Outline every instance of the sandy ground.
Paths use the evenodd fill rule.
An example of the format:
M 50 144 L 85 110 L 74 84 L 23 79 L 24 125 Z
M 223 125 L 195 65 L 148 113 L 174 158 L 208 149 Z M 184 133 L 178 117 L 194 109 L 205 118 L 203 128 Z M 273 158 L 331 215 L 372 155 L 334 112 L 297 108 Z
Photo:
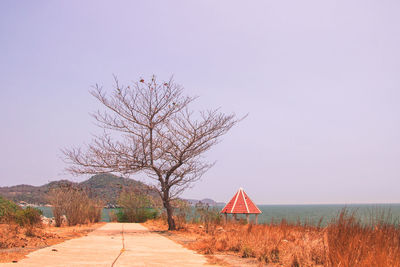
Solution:
M 90 232 L 104 225 L 106 223 L 98 223 L 94 224 L 74 226 L 52 227 L 34 228 L 31 233 L 27 234 L 27 230 L 16 225 L 0 224 L 0 263 L 3 263 L 21 260 L 28 254 L 36 250 L 60 243 L 70 239 L 76 238 L 87 235 Z
M 206 257 L 196 253 L 169 239 L 149 230 L 142 225 L 133 223 L 129 224 L 123 223 L 108 223 L 85 236 L 71 240 L 35 251 L 29 254 L 17 263 L 12 263 L 0 264 L 0 266 L 77 266 L 209 266 Z

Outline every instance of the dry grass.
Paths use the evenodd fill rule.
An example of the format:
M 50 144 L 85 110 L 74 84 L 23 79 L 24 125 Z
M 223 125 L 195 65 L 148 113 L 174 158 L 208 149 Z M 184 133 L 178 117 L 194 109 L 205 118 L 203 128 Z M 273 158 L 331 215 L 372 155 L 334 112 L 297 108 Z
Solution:
M 367 225 L 360 224 L 355 218 L 354 214 L 349 214 L 344 210 L 337 220 L 326 229 L 324 237 L 325 237 L 327 261 L 331 266 L 374 266 L 378 267 L 393 266 L 400 266 L 400 230 L 398 226 L 378 220 Z
M 362 224 L 356 219 L 355 215 L 343 210 L 338 217 L 325 227 L 295 224 L 288 224 L 284 220 L 278 224 L 256 225 L 246 225 L 235 223 L 230 223 L 223 225 L 215 225 L 207 234 L 205 228 L 198 224 L 188 224 L 181 230 L 180 234 L 191 236 L 194 241 L 189 243 L 188 247 L 204 254 L 225 253 L 234 253 L 241 257 L 256 258 L 261 265 L 266 264 L 273 266 L 356 266 L 400 266 L 400 229 L 393 224 L 375 220 L 370 225 Z M 147 224 L 152 224 L 153 228 L 164 229 L 163 222 L 153 222 Z
M 229 223 L 218 229 L 213 233 L 199 240 L 190 247 L 205 254 L 212 254 L 218 252 L 234 252 L 245 258 L 257 258 L 260 262 L 268 264 L 282 264 L 286 266 L 294 266 L 298 265 L 305 266 L 314 266 L 323 264 L 326 261 L 323 240 L 323 236 L 319 230 L 311 227 L 289 225 L 285 223 L 274 225 L 244 225 Z
M 79 224 L 92 223 L 96 223 L 100 221 L 103 204 L 99 199 L 90 198 L 86 189 L 70 184 L 66 184 L 51 190 L 48 197 L 52 207 L 53 213 L 57 228 L 63 224 L 63 216 L 66 216 L 66 222 L 69 226 L 73 226 Z

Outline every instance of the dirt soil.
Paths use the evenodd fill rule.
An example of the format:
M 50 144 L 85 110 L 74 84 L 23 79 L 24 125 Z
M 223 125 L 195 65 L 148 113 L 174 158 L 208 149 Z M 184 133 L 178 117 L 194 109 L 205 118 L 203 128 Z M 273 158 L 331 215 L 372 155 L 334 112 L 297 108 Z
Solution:
M 105 224 L 106 223 L 97 223 L 95 224 L 90 224 L 86 225 L 57 227 L 48 226 L 38 227 L 31 229 L 22 228 L 17 225 L 0 224 L 0 263 L 12 262 L 16 262 L 23 258 L 28 254 L 33 251 L 63 242 L 63 241 L 83 236 Z
M 189 249 L 196 250 L 196 246 L 193 246 L 200 237 L 201 239 L 201 231 L 198 233 L 192 229 L 188 231 L 188 229 L 184 230 L 168 231 L 168 226 L 163 222 L 159 220 L 150 220 L 142 224 L 148 229 L 166 237 L 180 244 Z M 239 254 L 231 253 L 215 253 L 206 255 L 209 263 L 223 266 L 238 267 L 253 267 L 266 266 L 259 263 L 256 259 L 252 258 L 242 258 Z M 188 225 L 185 227 L 193 227 L 195 226 Z M 201 253 L 201 250 L 196 252 Z M 267 265 L 272 266 L 274 265 Z

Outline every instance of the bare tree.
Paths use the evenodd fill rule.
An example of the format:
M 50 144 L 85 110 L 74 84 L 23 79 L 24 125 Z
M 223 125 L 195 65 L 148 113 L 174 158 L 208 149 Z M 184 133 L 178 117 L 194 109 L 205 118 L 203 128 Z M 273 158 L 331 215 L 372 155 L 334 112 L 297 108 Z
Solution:
M 157 181 L 156 188 L 167 211 L 169 230 L 175 229 L 171 200 L 175 199 L 179 194 L 202 176 L 215 163 L 210 163 L 204 160 L 203 154 L 219 141 L 220 137 L 229 131 L 238 121 L 234 114 L 227 115 L 220 113 L 218 109 L 199 112 L 195 114 L 189 107 L 195 98 L 183 95 L 183 87 L 175 83 L 172 78 L 168 81 L 159 83 L 154 75 L 148 82 L 141 79 L 130 86 L 121 86 L 115 77 L 115 87 L 111 95 L 107 95 L 98 84 L 90 93 L 106 107 L 106 111 L 98 111 L 92 115 L 99 126 L 104 129 L 104 134 L 94 137 L 93 141 L 85 149 L 75 148 L 63 150 L 67 162 L 71 164 L 66 170 L 76 174 L 119 173 L 123 175 L 128 175 L 138 172 L 144 172 L 149 177 Z M 111 136 L 111 131 L 118 135 Z

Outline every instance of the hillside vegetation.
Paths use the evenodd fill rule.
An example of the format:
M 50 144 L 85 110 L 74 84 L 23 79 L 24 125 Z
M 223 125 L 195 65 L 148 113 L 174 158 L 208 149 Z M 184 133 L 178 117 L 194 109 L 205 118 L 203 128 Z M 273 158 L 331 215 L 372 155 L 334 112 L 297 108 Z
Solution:
M 54 181 L 41 186 L 23 185 L 19 185 L 8 187 L 0 187 L 0 195 L 15 202 L 24 201 L 28 203 L 40 205 L 48 204 L 48 194 L 50 189 L 59 187 L 60 185 L 68 183 L 74 184 L 86 188 L 92 196 L 100 198 L 104 203 L 113 205 L 117 204 L 118 198 L 124 188 L 129 188 L 158 198 L 157 192 L 152 189 L 147 185 L 141 182 L 132 179 L 120 177 L 110 174 L 100 174 L 92 176 L 90 179 L 79 183 L 75 183 L 67 180 Z

